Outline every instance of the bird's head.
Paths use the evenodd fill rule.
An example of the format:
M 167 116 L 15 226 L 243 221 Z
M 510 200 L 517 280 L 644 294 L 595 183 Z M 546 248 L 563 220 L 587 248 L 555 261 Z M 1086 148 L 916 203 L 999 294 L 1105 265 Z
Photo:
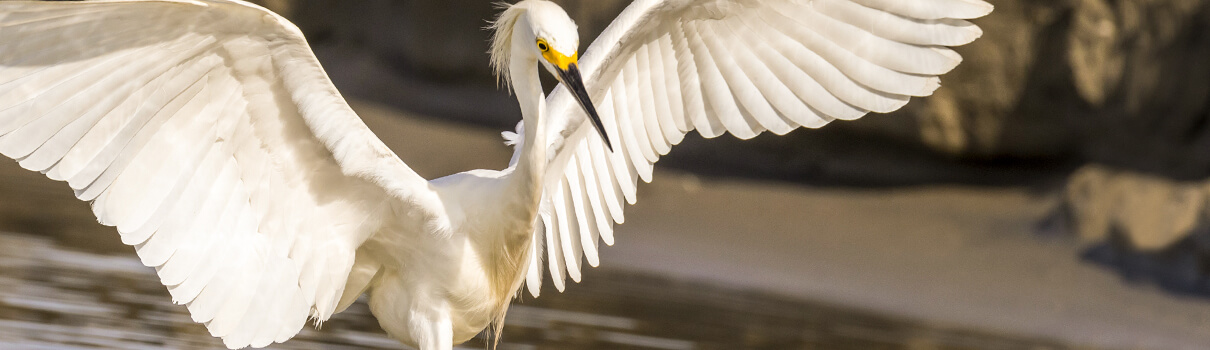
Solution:
M 498 78 L 504 82 L 509 82 L 510 65 L 518 62 L 523 63 L 536 61 L 567 88 L 575 97 L 609 148 L 613 148 L 604 131 L 603 125 L 584 85 L 578 63 L 579 36 L 577 27 L 574 22 L 563 9 L 553 2 L 542 0 L 525 0 L 506 7 L 491 27 L 494 31 L 491 55 L 492 64 Z
M 553 3 L 545 1 L 536 1 L 527 13 L 529 30 L 523 31 L 528 34 L 532 34 L 532 39 L 526 34 L 525 41 L 519 42 L 538 58 L 538 62 L 562 82 L 566 83 L 565 78 L 566 72 L 577 69 L 579 43 L 578 28 L 566 13 L 558 6 Z M 529 41 L 529 45 L 523 44 Z

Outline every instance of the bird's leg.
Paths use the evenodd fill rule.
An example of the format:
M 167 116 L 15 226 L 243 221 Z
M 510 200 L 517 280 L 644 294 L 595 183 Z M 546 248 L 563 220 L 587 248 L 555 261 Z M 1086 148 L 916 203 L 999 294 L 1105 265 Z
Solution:
M 409 321 L 413 334 L 413 339 L 415 339 L 420 350 L 452 350 L 453 344 L 452 322 L 450 316 L 450 312 L 448 306 L 443 306 L 421 311 L 415 311 Z

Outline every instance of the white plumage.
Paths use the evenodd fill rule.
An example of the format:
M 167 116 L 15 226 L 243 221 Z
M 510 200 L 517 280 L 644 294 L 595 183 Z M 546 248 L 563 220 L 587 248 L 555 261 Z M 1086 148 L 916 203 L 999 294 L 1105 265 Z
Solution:
M 560 291 L 567 277 L 579 282 L 584 263 L 599 265 L 598 242 L 614 243 L 613 224 L 624 222 L 623 204 L 635 202 L 637 180 L 651 181 L 652 165 L 693 129 L 710 138 L 728 132 L 745 140 L 767 130 L 778 134 L 900 108 L 912 96 L 928 96 L 962 59 L 946 46 L 966 45 L 982 33 L 965 20 L 986 15 L 993 7 L 978 0 L 640 0 L 630 5 L 579 58 L 576 26 L 558 6 L 542 0 L 526 0 L 508 8 L 494 26 L 493 63 L 516 94 L 524 115 L 511 167 L 501 171 L 477 170 L 428 181 L 417 175 L 368 130 L 333 87 L 296 27 L 268 10 L 235 0 L 105 0 L 78 2 L 0 1 L 0 152 L 28 168 L 69 184 L 81 200 L 91 201 L 100 223 L 117 227 L 124 243 L 134 246 L 143 263 L 156 268 L 173 299 L 231 348 L 260 347 L 292 338 L 310 318 L 322 323 L 368 290 L 371 309 L 388 334 L 421 349 L 449 349 L 500 320 L 523 281 L 536 297 L 546 269 Z M 546 98 L 537 79 L 541 65 L 564 83 Z

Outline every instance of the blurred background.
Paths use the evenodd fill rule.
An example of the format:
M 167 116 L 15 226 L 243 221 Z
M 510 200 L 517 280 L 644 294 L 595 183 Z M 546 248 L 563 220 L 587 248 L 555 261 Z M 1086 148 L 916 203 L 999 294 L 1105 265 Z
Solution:
M 957 49 L 965 63 L 942 78 L 943 88 L 894 113 L 742 142 L 728 135 L 707 141 L 693 134 L 660 162 L 653 184 L 640 186 L 638 203 L 617 230 L 618 245 L 602 250 L 601 264 L 562 294 L 546 285 L 541 298 L 521 297 L 508 316 L 500 349 L 1068 349 L 1195 349 L 1210 346 L 1210 70 L 1210 0 L 991 0 L 997 10 L 974 22 L 985 30 L 984 38 Z M 496 12 L 491 2 L 479 0 L 262 0 L 262 4 L 294 21 L 306 34 L 331 77 L 362 117 L 409 164 L 428 179 L 474 168 L 504 168 L 511 151 L 502 144 L 498 131 L 511 130 L 521 116 L 514 99 L 498 87 L 488 68 L 486 23 Z M 219 348 L 222 344 L 190 321 L 184 307 L 174 305 L 150 268 L 143 267 L 112 229 L 97 225 L 86 204 L 74 201 L 68 188 L 3 161 L 0 174 L 0 349 L 147 348 Z M 275 349 L 402 348 L 383 334 L 362 303 Z M 578 23 L 586 45 L 630 2 L 624 0 L 558 1 Z M 479 337 L 463 347 L 483 348 L 489 344 Z

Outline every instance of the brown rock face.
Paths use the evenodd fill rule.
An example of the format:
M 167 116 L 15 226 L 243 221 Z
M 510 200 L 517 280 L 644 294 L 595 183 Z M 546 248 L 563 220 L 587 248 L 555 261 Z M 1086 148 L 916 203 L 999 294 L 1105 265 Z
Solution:
M 1070 179 L 1065 194 L 1065 200 L 1076 224 L 1075 228 L 1082 239 L 1094 242 L 1105 241 L 1112 234 L 1120 234 L 1129 247 L 1143 251 L 1159 251 L 1171 246 L 1194 231 L 1206 218 L 1207 196 L 1210 192 L 1210 185 L 1199 182 L 1177 182 L 1165 178 L 1111 170 L 1097 166 L 1090 166 L 1077 171 Z
M 1103 241 L 1099 260 L 1122 268 L 1131 275 L 1158 275 L 1161 284 L 1175 285 L 1178 290 L 1210 293 L 1207 266 L 1210 249 L 1207 232 L 1210 217 L 1205 210 L 1210 193 L 1210 140 L 1207 123 L 1210 119 L 1210 21 L 1210 6 L 1204 1 L 1077 1 L 1070 32 L 1068 57 L 1077 90 L 1091 112 L 1075 123 L 1084 136 L 1080 151 L 1084 159 L 1118 168 L 1089 166 L 1070 177 L 1065 204 L 1074 228 L 1083 238 Z

